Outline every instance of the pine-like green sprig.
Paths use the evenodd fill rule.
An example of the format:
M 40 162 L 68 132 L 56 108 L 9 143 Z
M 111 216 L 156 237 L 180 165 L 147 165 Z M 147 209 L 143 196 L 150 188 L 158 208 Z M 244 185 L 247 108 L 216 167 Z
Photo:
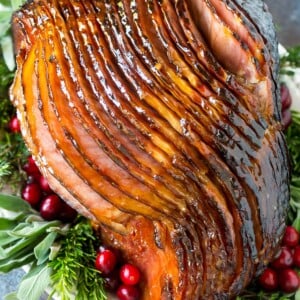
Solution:
M 66 237 L 62 240 L 60 250 L 57 256 L 49 265 L 53 271 L 52 277 L 53 293 L 57 293 L 61 300 L 68 300 L 73 298 L 83 300 L 102 300 L 106 299 L 103 284 L 103 280 L 99 272 L 94 267 L 96 256 L 97 239 L 89 221 L 83 218 L 80 218 L 79 222 L 69 230 Z
M 23 177 L 22 176 L 21 167 L 29 153 L 20 134 L 9 133 L 8 128 L 8 122 L 15 113 L 14 108 L 11 103 L 8 96 L 8 90 L 13 78 L 14 74 L 13 72 L 9 71 L 0 52 L 0 189 L 7 184 L 11 187 L 17 187 Z

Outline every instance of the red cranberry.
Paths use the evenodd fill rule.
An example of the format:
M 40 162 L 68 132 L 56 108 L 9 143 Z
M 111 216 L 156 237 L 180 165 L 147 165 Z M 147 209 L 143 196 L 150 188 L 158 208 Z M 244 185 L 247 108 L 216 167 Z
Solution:
M 291 110 L 287 109 L 283 111 L 282 112 L 282 119 L 281 121 L 284 129 L 287 129 L 290 125 L 292 123 L 292 119 Z
M 39 203 L 41 196 L 41 190 L 38 184 L 34 182 L 26 185 L 25 186 L 22 191 L 21 194 L 23 199 L 33 206 L 35 206 Z
M 28 176 L 26 179 L 26 183 L 28 184 L 33 183 L 37 183 L 36 179 L 32 176 Z
M 113 273 L 108 276 L 104 278 L 104 285 L 106 290 L 110 292 L 115 292 L 120 285 L 120 280 L 118 275 L 119 275 L 117 271 L 114 271 Z
M 300 236 L 298 231 L 292 226 L 287 226 L 282 242 L 283 245 L 290 247 L 295 247 L 299 244 Z
M 48 194 L 53 193 L 53 192 L 50 187 L 48 181 L 44 176 L 40 176 L 39 181 L 40 186 L 43 192 L 47 193 Z
M 273 261 L 271 265 L 275 268 L 278 269 L 283 269 L 292 266 L 293 262 L 293 256 L 290 249 L 289 248 L 284 246 L 284 247 L 281 248 L 279 256 Z
M 120 270 L 120 278 L 125 285 L 136 285 L 140 280 L 140 273 L 139 269 L 135 266 L 131 264 L 126 264 L 122 266 Z
M 285 270 L 281 270 L 278 276 L 279 276 L 279 285 L 282 291 L 286 293 L 292 293 L 297 291 L 300 285 L 299 278 L 299 276 L 295 270 L 291 269 L 283 269 Z
M 270 268 L 267 268 L 260 276 L 258 280 L 261 287 L 267 291 L 275 291 L 278 287 L 278 276 L 276 271 Z
M 10 119 L 12 120 L 10 120 L 8 125 L 10 132 L 15 133 L 20 133 L 21 130 L 19 121 L 17 117 L 15 116 Z
M 59 215 L 59 219 L 63 222 L 70 222 L 74 221 L 77 216 L 77 211 L 71 207 L 66 203 L 63 201 L 62 200 L 62 205 L 61 210 Z
M 119 300 L 138 300 L 139 298 L 139 291 L 137 287 L 129 285 L 122 285 L 118 288 L 117 292 L 117 296 Z
M 40 208 L 40 213 L 41 215 L 44 219 L 49 221 L 58 219 L 61 211 L 62 205 L 62 200 L 55 194 L 54 194 L 47 196 L 42 202 Z
M 118 265 L 122 260 L 122 255 L 121 251 L 115 248 L 113 248 L 110 246 L 102 244 L 102 245 L 99 246 L 98 251 L 99 252 L 103 252 L 105 250 L 109 250 L 113 252 L 114 252 L 115 255 L 117 259 L 117 267 Z
M 116 265 L 117 261 L 117 258 L 114 252 L 108 249 L 105 250 L 101 252 L 99 252 L 96 258 L 95 266 L 97 270 L 98 270 L 105 275 L 107 275 L 111 273 L 114 269 Z
M 36 180 L 40 180 L 39 179 L 41 175 L 39 170 L 35 162 L 32 157 L 33 156 L 29 156 L 26 163 L 24 164 L 23 169 L 27 174 L 29 176 L 33 176 Z
M 293 260 L 294 264 L 295 267 L 300 268 L 300 245 L 298 245 L 298 246 L 294 248 Z
M 98 252 L 103 252 L 103 251 L 108 249 L 111 250 L 113 249 L 109 249 L 111 248 L 105 245 L 100 245 L 98 250 L 100 251 Z
M 280 86 L 280 90 L 282 106 L 282 110 L 284 110 L 290 108 L 292 101 L 292 99 L 288 88 L 286 84 L 282 83 Z

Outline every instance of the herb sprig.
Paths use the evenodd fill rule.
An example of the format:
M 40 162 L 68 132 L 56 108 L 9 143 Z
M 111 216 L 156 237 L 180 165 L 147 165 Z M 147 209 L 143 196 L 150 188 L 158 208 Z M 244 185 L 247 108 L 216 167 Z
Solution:
M 2 215 L 0 219 L 0 272 L 6 273 L 16 268 L 31 264 L 30 270 L 21 283 L 17 292 L 9 295 L 7 299 L 38 300 L 46 288 L 50 283 L 50 276 L 51 270 L 48 264 L 48 260 L 54 256 L 55 251 L 51 247 L 58 235 L 64 235 L 67 228 L 63 227 L 60 221 L 54 221 L 48 222 L 43 220 L 36 211 L 31 208 L 29 204 L 19 197 L 0 194 L 0 208 Z M 43 273 L 43 281 L 37 280 Z
M 29 204 L 19 197 L 0 194 L 0 211 L 6 213 L 0 219 L 0 272 L 7 273 L 13 269 L 28 265 L 32 265 L 29 271 L 23 278 L 17 291 L 7 296 L 6 300 L 38 300 L 47 287 L 50 292 L 49 300 L 55 293 L 62 300 L 78 299 L 79 300 L 105 300 L 106 296 L 103 279 L 98 271 L 94 268 L 94 262 L 96 258 L 96 253 L 99 240 L 95 234 L 90 221 L 80 216 L 72 226 L 63 224 L 59 221 L 46 221 L 41 218 L 38 212 L 31 208 Z
M 292 170 L 292 176 L 290 188 L 291 188 L 290 210 L 289 215 L 289 220 L 295 228 L 300 231 L 300 112 L 292 112 L 292 117 L 293 121 L 290 127 L 288 128 L 286 136 L 289 150 Z
M 287 49 L 287 53 L 281 57 L 280 62 L 280 74 L 283 75 L 294 75 L 293 68 L 299 68 L 300 66 L 300 45 L 293 47 Z
M 24 163 L 29 153 L 20 134 L 10 133 L 8 130 L 8 124 L 10 119 L 16 113 L 8 97 L 8 90 L 13 78 L 14 74 L 13 72 L 9 71 L 0 50 L 0 52 L 0 125 L 0 190 L 5 185 L 9 184 L 12 187 L 17 187 L 22 180 L 22 176 L 21 167 Z
M 8 89 L 12 82 L 14 75 L 14 60 L 12 47 L 12 41 L 10 31 L 10 22 L 13 11 L 18 8 L 21 4 L 25 2 L 24 0 L 0 0 L 0 117 L 0 190 L 6 185 L 10 185 L 10 187 L 14 188 L 18 187 L 23 178 L 21 170 L 21 166 L 25 161 L 28 151 L 25 146 L 23 140 L 19 134 L 12 134 L 8 132 L 8 123 L 10 119 L 15 113 L 15 111 L 8 97 Z
M 54 291 L 58 292 L 61 297 L 60 300 L 66 300 L 71 299 L 75 294 L 75 299 L 82 300 L 103 300 L 107 298 L 103 288 L 103 279 L 100 275 L 100 272 L 95 269 L 94 264 L 96 257 L 96 250 L 98 243 L 97 239 L 89 221 L 81 217 L 78 223 L 69 230 L 66 237 L 61 242 L 61 249 L 58 254 L 58 255 L 49 265 L 53 272 L 51 278 Z

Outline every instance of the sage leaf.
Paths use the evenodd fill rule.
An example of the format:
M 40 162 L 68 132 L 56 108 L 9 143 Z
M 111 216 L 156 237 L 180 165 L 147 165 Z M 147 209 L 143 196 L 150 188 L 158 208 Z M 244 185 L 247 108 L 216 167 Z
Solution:
M 8 294 L 4 297 L 4 300 L 21 300 L 17 297 L 17 293 L 15 292 Z
M 0 252 L 0 259 L 5 259 L 17 255 L 23 251 L 23 250 L 27 252 L 30 251 L 32 251 L 35 246 L 36 245 L 40 242 L 41 238 L 37 239 L 36 237 L 26 237 L 28 238 L 23 238 L 19 240 L 14 244 L 4 249 L 2 248 L 0 248 L 0 251 L 1 249 L 5 250 L 3 252 L 1 250 Z
M 51 247 L 55 240 L 57 236 L 57 234 L 56 232 L 52 232 L 46 236 L 34 249 L 34 253 L 37 260 L 37 265 L 40 265 L 47 261 L 49 258 L 50 253 L 51 251 Z
M 34 265 L 33 265 L 28 274 L 24 276 L 18 290 L 17 295 L 19 299 L 26 300 L 39 300 L 41 296 L 49 284 L 50 284 L 51 280 L 50 281 L 51 270 L 46 264 L 38 266 Z
M 34 254 L 32 253 L 30 253 L 26 255 L 16 259 L 10 258 L 2 260 L 0 260 L 0 272 L 7 273 L 14 269 L 16 269 L 26 265 L 33 262 L 35 258 Z
M 0 208 L 10 211 L 14 212 L 18 212 L 22 211 L 23 212 L 31 212 L 32 210 L 30 206 L 27 202 L 20 198 L 16 196 L 8 195 L 4 194 L 0 194 Z
M 9 22 L 11 15 L 11 10 L 8 8 L 4 8 L 4 9 L 0 11 L 0 19 L 1 27 L 7 31 L 7 30 L 10 26 Z M 1 26 L 6 26 L 4 27 Z
M 12 10 L 15 10 L 19 8 L 22 4 L 26 2 L 25 0 L 12 0 L 10 1 L 11 3 Z
M 11 1 L 14 1 L 12 0 L 0 0 L 0 4 L 2 4 L 2 5 L 7 7 L 11 5 Z
M 57 226 L 62 223 L 59 222 L 61 221 L 54 221 L 50 222 L 45 221 L 41 222 L 34 222 L 30 224 L 29 223 L 26 227 L 19 229 L 20 228 L 15 228 L 10 234 L 22 237 L 27 237 L 38 236 L 46 232 L 47 229 L 53 226 Z
M 51 246 L 49 256 L 49 261 L 51 261 L 56 258 L 58 254 L 60 249 L 61 249 L 61 244 L 56 242 Z
M 16 225 L 16 221 L 15 220 L 11 220 L 4 218 L 0 218 L 0 229 L 1 231 L 6 230 L 4 231 L 13 229 Z
M 11 236 L 7 233 L 9 232 L 3 231 L 5 232 L 0 232 L 0 252 L 2 248 L 14 242 L 17 238 L 18 237 Z

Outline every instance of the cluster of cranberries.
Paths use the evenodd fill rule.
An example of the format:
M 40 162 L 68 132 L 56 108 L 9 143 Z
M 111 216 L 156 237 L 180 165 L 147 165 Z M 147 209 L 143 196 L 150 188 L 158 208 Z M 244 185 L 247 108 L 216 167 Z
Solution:
M 39 211 L 41 216 L 46 220 L 50 221 L 55 220 L 60 220 L 64 222 L 71 222 L 77 217 L 77 212 L 63 201 L 59 196 L 52 191 L 49 185 L 47 180 L 40 172 L 35 162 L 31 156 L 29 156 L 26 163 L 22 166 L 27 175 L 27 179 L 26 183 L 22 189 L 21 194 L 22 198 L 26 201 L 33 207 Z M 8 128 L 10 132 L 16 134 L 20 133 L 20 124 L 17 116 L 13 116 L 8 124 Z
M 60 220 L 64 222 L 71 222 L 77 217 L 77 212 L 63 201 L 59 196 L 52 191 L 49 185 L 47 180 L 40 172 L 35 162 L 31 156 L 29 156 L 26 163 L 24 164 L 23 169 L 26 173 L 28 177 L 26 182 L 22 189 L 21 194 L 22 198 L 39 211 L 41 216 L 46 220 L 50 221 L 55 220 Z
M 278 255 L 275 259 L 269 266 L 261 275 L 259 278 L 259 283 L 263 289 L 270 292 L 275 291 L 281 291 L 285 293 L 292 293 L 297 291 L 300 287 L 300 279 L 299 275 L 295 269 L 300 268 L 300 235 L 298 231 L 292 226 L 287 226 L 282 242 L 281 248 Z
M 58 197 L 51 189 L 45 177 L 43 177 L 34 161 L 32 157 L 30 156 L 25 164 L 24 163 L 23 169 L 28 176 L 27 181 L 22 190 L 21 194 L 23 199 L 29 203 L 33 207 L 39 210 L 40 214 L 44 219 L 49 221 L 54 220 L 60 220 L 64 222 L 70 222 L 74 220 L 77 214 L 76 211 L 69 206 Z M 112 292 L 116 292 L 117 296 L 120 300 L 137 300 L 139 297 L 139 293 L 138 284 L 140 280 L 140 270 L 132 264 L 126 263 L 120 266 L 118 261 L 120 256 L 117 251 L 112 249 L 103 247 L 101 246 L 97 255 L 95 263 L 96 269 L 100 271 L 104 279 L 105 285 L 108 291 Z
M 120 256 L 116 250 L 104 247 L 100 247 L 99 251 L 96 258 L 95 266 L 101 273 L 104 279 L 106 288 L 110 291 L 115 292 L 119 300 L 139 300 L 139 292 L 138 285 L 141 279 L 141 275 L 139 269 L 135 266 L 129 263 L 121 264 L 119 260 Z

